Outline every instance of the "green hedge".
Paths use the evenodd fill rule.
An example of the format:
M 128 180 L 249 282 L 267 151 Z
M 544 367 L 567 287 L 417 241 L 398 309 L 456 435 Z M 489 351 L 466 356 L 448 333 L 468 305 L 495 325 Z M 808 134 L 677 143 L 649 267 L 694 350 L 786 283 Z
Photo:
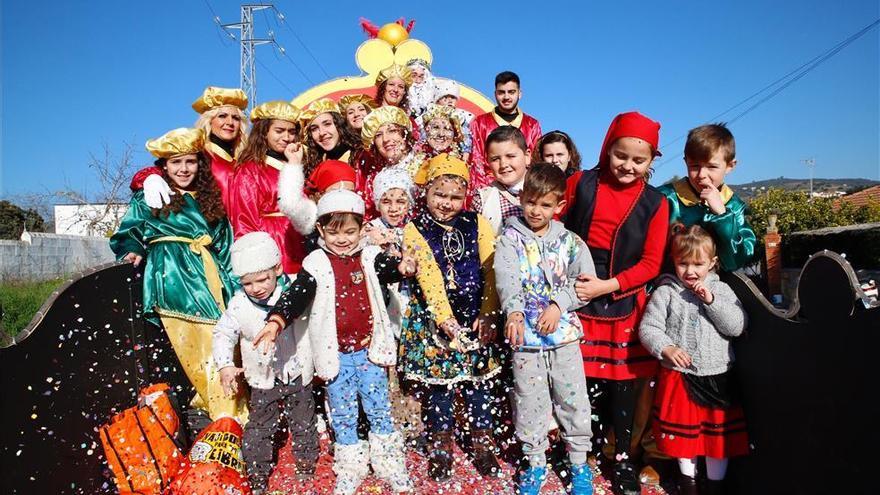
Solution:
M 65 278 L 36 282 L 12 282 L 0 284 L 0 308 L 2 308 L 2 316 L 0 322 L 4 331 L 8 334 L 13 336 L 19 333 L 30 321 L 52 292 L 62 284 Z

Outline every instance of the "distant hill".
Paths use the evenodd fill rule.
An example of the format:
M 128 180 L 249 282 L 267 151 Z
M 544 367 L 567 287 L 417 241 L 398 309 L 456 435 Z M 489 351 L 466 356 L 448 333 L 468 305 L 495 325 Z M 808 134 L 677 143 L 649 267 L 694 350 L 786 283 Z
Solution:
M 745 199 L 758 195 L 770 188 L 777 188 L 791 191 L 795 190 L 810 191 L 810 179 L 800 179 L 780 177 L 775 179 L 770 179 L 735 185 L 729 185 L 736 193 Z M 813 192 L 825 195 L 840 195 L 849 193 L 869 187 L 880 184 L 880 181 L 860 178 L 834 179 L 815 178 L 813 182 Z

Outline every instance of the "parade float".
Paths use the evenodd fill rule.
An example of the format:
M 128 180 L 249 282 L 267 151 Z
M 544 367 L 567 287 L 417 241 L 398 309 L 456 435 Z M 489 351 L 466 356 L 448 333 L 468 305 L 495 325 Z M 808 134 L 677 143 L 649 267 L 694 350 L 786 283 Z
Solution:
M 113 417 L 144 406 L 142 390 L 149 386 L 147 371 L 171 365 L 153 351 L 141 317 L 141 272 L 126 262 L 92 268 L 71 278 L 48 299 L 24 331 L 0 343 L 3 437 L 0 456 L 2 494 L 88 494 L 135 493 L 134 480 L 154 484 L 151 493 L 248 493 L 232 486 L 241 480 L 243 469 L 235 444 L 241 431 L 233 425 L 202 432 L 188 456 L 178 462 L 162 462 L 150 448 L 150 458 L 155 460 L 151 473 L 120 472 L 115 454 L 119 441 L 104 428 Z M 880 417 L 878 402 L 873 398 L 877 375 L 871 365 L 880 346 L 880 307 L 865 296 L 847 260 L 832 252 L 820 252 L 810 258 L 802 269 L 795 299 L 786 310 L 774 307 L 749 278 L 740 273 L 725 276 L 746 308 L 750 319 L 747 335 L 736 342 L 737 364 L 753 453 L 731 464 L 729 489 L 735 493 L 860 493 L 873 473 L 869 449 L 879 443 L 872 419 Z M 326 81 L 297 95 L 292 102 L 300 108 L 322 97 L 337 99 L 350 94 L 374 94 L 376 74 L 384 67 L 416 58 L 434 62 L 428 45 L 411 37 L 401 22 L 384 26 L 357 49 L 355 59 L 363 74 Z M 454 479 L 444 486 L 425 480 L 425 460 L 413 452 L 408 464 L 417 481 L 416 493 L 513 493 L 515 466 L 506 465 L 503 479 L 484 481 L 460 462 Z M 284 493 L 302 493 L 307 489 L 328 494 L 333 482 L 326 442 L 313 486 L 304 487 L 291 481 L 290 454 L 279 453 L 279 466 L 271 484 Z M 493 102 L 463 84 L 458 106 L 476 114 L 491 110 Z M 359 493 L 383 493 L 384 485 L 368 481 Z M 219 469 L 200 473 L 200 464 L 213 460 L 222 465 Z M 165 444 L 166 452 L 176 452 L 186 456 L 184 447 Z M 565 493 L 558 481 L 547 488 Z

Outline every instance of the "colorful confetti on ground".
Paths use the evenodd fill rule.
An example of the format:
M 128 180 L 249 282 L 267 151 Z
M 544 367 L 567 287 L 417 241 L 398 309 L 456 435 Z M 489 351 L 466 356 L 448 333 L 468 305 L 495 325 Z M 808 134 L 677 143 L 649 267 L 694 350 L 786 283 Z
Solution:
M 479 495 L 514 494 L 516 469 L 510 464 L 502 461 L 503 473 L 498 479 L 484 478 L 477 473 L 466 454 L 456 445 L 455 462 L 455 473 L 452 479 L 444 483 L 436 483 L 427 475 L 428 469 L 427 458 L 413 451 L 408 452 L 407 467 L 415 485 L 415 494 L 448 495 L 458 494 Z M 275 490 L 278 495 L 308 494 L 313 495 L 327 495 L 332 494 L 335 476 L 332 470 L 333 461 L 329 439 L 324 435 L 321 440 L 321 453 L 315 477 L 307 483 L 299 482 L 294 478 L 293 463 L 289 442 L 279 450 L 278 466 L 270 481 L 270 492 Z M 370 476 L 362 483 L 357 495 L 384 495 L 393 493 L 386 483 Z M 555 474 L 548 474 L 548 479 L 541 493 L 551 495 L 561 495 L 567 493 Z M 595 495 L 613 495 L 608 479 L 598 475 L 594 479 Z M 643 486 L 641 495 L 663 495 L 667 493 L 658 486 Z

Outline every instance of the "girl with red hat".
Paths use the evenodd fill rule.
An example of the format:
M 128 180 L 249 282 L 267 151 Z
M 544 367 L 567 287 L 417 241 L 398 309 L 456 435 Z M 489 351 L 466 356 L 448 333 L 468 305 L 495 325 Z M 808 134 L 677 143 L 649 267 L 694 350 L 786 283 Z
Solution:
M 564 217 L 566 227 L 581 236 L 588 244 L 596 267 L 596 276 L 582 275 L 576 284 L 578 297 L 591 303 L 577 311 L 585 331 L 581 347 L 587 379 L 599 383 L 601 403 L 596 404 L 601 417 L 610 419 L 615 436 L 616 460 L 613 487 L 615 494 L 640 494 L 637 470 L 629 459 L 634 415 L 637 400 L 636 379 L 654 376 L 658 363 L 641 345 L 638 335 L 638 326 L 646 304 L 646 285 L 660 273 L 668 229 L 668 206 L 663 195 L 647 183 L 651 165 L 658 152 L 660 124 L 635 111 L 618 115 L 610 125 L 600 153 L 598 166 L 590 170 L 577 172 L 569 178 L 566 196 L 569 207 Z M 603 408 L 610 413 L 603 415 Z

